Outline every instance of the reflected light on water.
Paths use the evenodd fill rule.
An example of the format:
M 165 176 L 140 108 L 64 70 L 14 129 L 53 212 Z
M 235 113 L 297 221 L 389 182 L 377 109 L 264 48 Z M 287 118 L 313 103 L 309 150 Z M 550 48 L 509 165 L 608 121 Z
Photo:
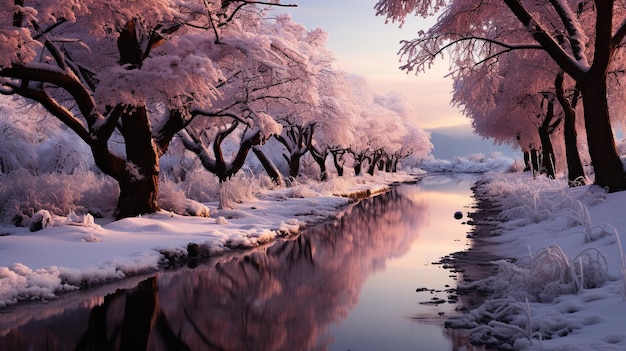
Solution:
M 451 293 L 447 290 L 456 287 L 456 275 L 435 263 L 450 253 L 467 249 L 468 241 L 466 237 L 470 228 L 466 223 L 466 215 L 473 203 L 471 187 L 475 179 L 461 179 L 449 178 L 443 180 L 439 179 L 434 183 L 422 182 L 417 185 L 403 185 L 397 189 L 398 193 L 415 204 L 421 214 L 405 212 L 404 216 L 419 216 L 421 220 L 412 222 L 407 231 L 414 231 L 414 240 L 402 255 L 390 258 L 385 265 L 385 269 L 369 276 L 364 284 L 357 304 L 346 319 L 336 324 L 330 333 L 334 341 L 330 350 L 373 350 L 388 349 L 451 350 L 464 346 L 456 343 L 467 342 L 455 332 L 442 329 L 445 319 L 456 313 L 455 304 L 447 302 Z M 462 211 L 465 217 L 460 220 L 454 218 L 455 211 Z M 436 305 L 433 301 L 445 302 Z M 465 350 L 472 350 L 469 344 Z

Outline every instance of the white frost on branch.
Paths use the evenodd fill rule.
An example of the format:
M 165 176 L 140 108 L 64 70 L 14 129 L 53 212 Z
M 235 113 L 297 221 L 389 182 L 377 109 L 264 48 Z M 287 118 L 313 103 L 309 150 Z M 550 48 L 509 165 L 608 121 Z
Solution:
M 255 126 L 261 133 L 264 141 L 273 135 L 280 135 L 282 131 L 283 127 L 280 123 L 276 122 L 271 116 L 265 113 L 261 112 L 256 114 L 257 118 L 255 121 Z

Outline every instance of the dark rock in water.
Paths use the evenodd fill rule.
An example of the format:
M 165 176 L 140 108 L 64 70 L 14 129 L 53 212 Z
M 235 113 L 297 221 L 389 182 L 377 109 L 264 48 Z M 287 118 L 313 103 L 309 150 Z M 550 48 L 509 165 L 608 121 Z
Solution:
M 458 220 L 463 218 L 463 215 L 461 211 L 456 211 L 454 214 L 454 218 Z

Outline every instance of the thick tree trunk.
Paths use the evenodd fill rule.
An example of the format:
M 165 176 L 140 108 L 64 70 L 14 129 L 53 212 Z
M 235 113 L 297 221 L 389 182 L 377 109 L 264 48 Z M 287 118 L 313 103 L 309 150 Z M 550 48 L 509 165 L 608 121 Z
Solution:
M 139 178 L 132 178 L 126 181 L 119 181 L 120 194 L 115 215 L 118 219 L 135 216 L 143 214 L 155 212 L 159 210 L 158 201 L 158 174 L 153 175 L 143 176 Z
M 603 75 L 593 72 L 589 72 L 584 81 L 578 83 L 578 89 L 580 90 L 583 102 L 585 127 L 587 132 L 587 140 L 589 151 L 595 174 L 595 184 L 606 188 L 611 192 L 620 191 L 626 189 L 626 184 L 623 166 L 619 158 L 616 150 L 614 138 L 610 123 L 607 98 L 606 80 Z
M 120 187 L 120 195 L 116 212 L 116 217 L 121 218 L 134 216 L 142 214 L 155 212 L 159 210 L 158 202 L 159 158 L 155 145 L 152 139 L 150 124 L 145 107 L 136 107 L 128 110 L 132 112 L 122 114 L 122 131 L 125 141 L 127 161 L 127 171 L 124 177 L 118 180 Z

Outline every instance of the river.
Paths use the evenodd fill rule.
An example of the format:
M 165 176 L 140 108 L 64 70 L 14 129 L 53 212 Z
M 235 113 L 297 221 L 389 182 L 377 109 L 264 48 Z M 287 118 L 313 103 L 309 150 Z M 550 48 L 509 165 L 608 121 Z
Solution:
M 477 178 L 465 175 L 427 176 L 415 184 L 402 184 L 390 191 L 350 206 L 338 218 L 309 228 L 300 235 L 273 243 L 254 250 L 229 254 L 188 266 L 131 278 L 121 282 L 66 295 L 55 301 L 17 305 L 0 311 L 0 350 L 339 350 L 424 350 L 428 351 L 483 350 L 469 344 L 462 331 L 445 329 L 443 325 L 446 319 L 460 312 L 455 287 L 462 274 L 440 263 L 442 257 L 468 248 L 467 235 L 471 228 L 466 221 L 474 203 L 471 188 Z M 456 220 L 453 215 L 458 210 L 464 217 Z

